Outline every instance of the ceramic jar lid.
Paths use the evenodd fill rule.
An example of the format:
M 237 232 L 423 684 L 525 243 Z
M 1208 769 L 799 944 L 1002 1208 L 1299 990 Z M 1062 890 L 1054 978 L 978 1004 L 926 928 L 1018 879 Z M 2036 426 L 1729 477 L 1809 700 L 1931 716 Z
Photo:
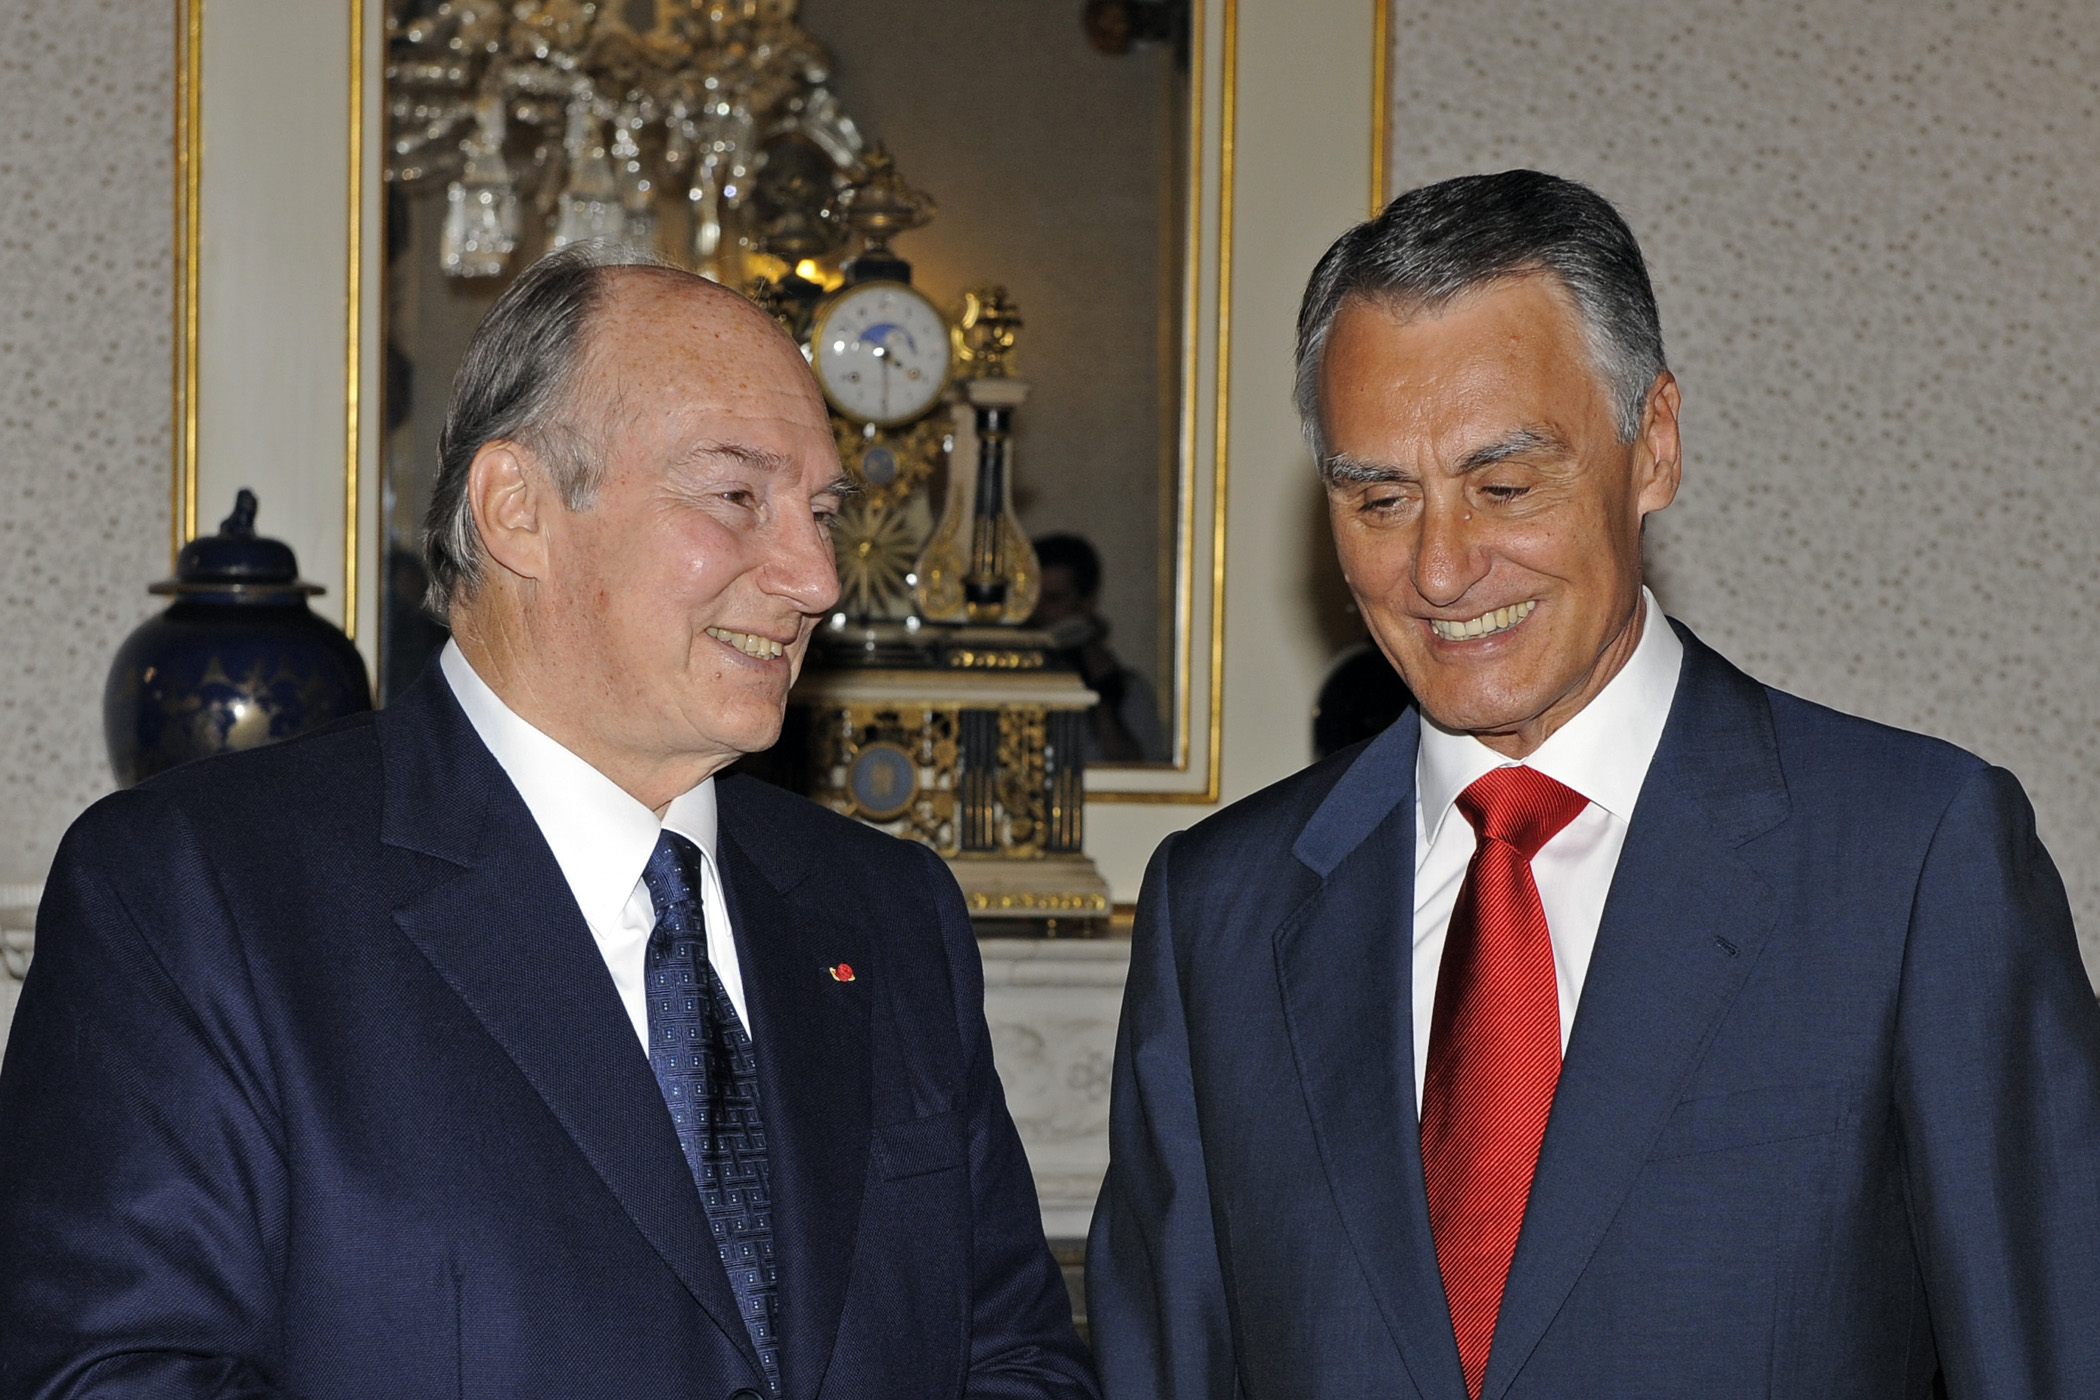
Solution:
M 178 555 L 175 578 L 149 585 L 149 592 L 157 595 L 226 594 L 245 597 L 317 595 L 325 591 L 320 585 L 299 581 L 295 552 L 284 542 L 255 534 L 257 497 L 245 487 L 238 492 L 233 512 L 221 523 L 218 534 L 198 537 L 184 545 Z

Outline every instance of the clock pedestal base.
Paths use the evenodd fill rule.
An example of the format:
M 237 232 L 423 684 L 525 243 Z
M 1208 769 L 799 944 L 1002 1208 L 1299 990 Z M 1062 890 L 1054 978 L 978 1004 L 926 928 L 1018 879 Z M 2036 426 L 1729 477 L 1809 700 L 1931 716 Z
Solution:
M 892 834 L 929 845 L 950 863 L 981 932 L 1011 935 L 1084 935 L 1104 931 L 1110 912 L 1109 887 L 1083 851 L 1084 787 L 1082 743 L 1087 714 L 1098 698 L 1074 673 L 1048 665 L 1047 637 L 1021 629 L 877 623 L 828 627 L 791 697 L 793 755 L 782 776 L 812 799 Z

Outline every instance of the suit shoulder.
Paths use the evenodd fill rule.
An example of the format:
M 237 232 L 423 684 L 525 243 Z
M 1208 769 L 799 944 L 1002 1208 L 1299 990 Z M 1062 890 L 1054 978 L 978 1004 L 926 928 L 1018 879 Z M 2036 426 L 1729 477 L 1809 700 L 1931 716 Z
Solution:
M 1288 852 L 1298 833 L 1302 831 L 1341 778 L 1376 739 L 1372 738 L 1339 751 L 1226 806 L 1195 824 L 1176 839 L 1176 859 L 1231 866 Z
M 855 862 L 909 862 L 913 857 L 913 845 L 837 812 L 804 796 L 745 774 L 730 773 L 717 780 L 718 798 L 725 812 L 733 812 L 736 821 L 779 849 L 821 849 L 832 859 L 844 857 Z
M 1958 789 L 1990 766 L 1984 759 L 1948 741 L 1837 710 L 1767 686 L 1775 738 L 1789 785 L 1837 782 L 1853 788 L 1916 801 L 1936 796 L 1949 801 Z
M 379 750 L 371 712 L 366 712 L 305 735 L 253 749 L 233 751 L 181 764 L 94 803 L 73 825 L 85 838 L 148 841 L 174 817 L 193 832 L 222 834 L 241 841 L 265 841 L 295 824 L 323 823 L 369 805 L 376 811 L 379 781 Z

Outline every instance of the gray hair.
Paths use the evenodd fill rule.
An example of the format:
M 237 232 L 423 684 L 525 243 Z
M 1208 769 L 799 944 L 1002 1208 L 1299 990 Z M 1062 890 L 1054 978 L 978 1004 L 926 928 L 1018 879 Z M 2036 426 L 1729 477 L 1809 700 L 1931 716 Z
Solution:
M 421 538 L 430 582 L 424 606 L 441 618 L 482 582 L 486 558 L 468 491 L 469 469 L 480 448 L 493 441 L 516 442 L 543 465 L 565 504 L 574 511 L 590 505 L 603 472 L 602 443 L 577 422 L 575 395 L 591 323 L 606 298 L 611 270 L 641 266 L 690 277 L 679 268 L 631 248 L 599 242 L 573 243 L 538 260 L 503 292 L 478 326 L 455 376 L 445 422 L 439 437 L 437 472 Z
M 1399 194 L 1375 217 L 1346 231 L 1320 259 L 1307 285 L 1297 323 L 1295 402 L 1302 426 L 1324 473 L 1326 454 L 1318 404 L 1318 379 L 1327 340 L 1342 305 L 1358 297 L 1433 316 L 1457 296 L 1496 281 L 1541 272 L 1554 276 L 1576 304 L 1596 370 L 1613 404 L 1616 430 L 1624 443 L 1638 436 L 1651 388 L 1667 367 L 1653 291 L 1638 244 L 1619 212 L 1597 192 L 1579 183 L 1529 169 L 1451 179 Z

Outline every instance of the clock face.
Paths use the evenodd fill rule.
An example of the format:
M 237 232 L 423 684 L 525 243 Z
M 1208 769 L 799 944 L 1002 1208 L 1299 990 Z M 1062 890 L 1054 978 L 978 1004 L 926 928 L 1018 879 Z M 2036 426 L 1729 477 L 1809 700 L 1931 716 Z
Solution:
M 848 287 L 835 295 L 818 316 L 811 334 L 811 364 L 830 402 L 846 417 L 885 426 L 915 420 L 935 404 L 947 382 L 950 362 L 949 330 L 945 319 L 926 297 L 900 282 L 875 281 Z

